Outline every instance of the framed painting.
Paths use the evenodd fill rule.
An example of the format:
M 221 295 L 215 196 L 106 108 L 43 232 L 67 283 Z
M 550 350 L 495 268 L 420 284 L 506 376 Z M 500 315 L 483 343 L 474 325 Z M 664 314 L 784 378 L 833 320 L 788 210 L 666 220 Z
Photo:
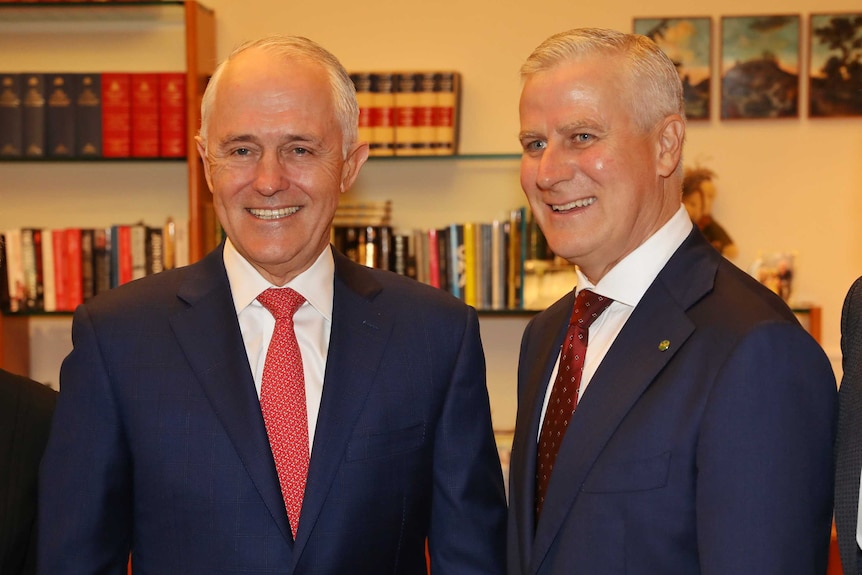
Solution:
M 862 116 L 862 13 L 843 13 L 841 14 L 810 14 L 809 75 L 809 117 Z
M 676 17 L 674 18 L 634 18 L 634 32 L 652 38 L 675 64 L 683 84 L 686 115 L 689 120 L 710 119 L 711 69 L 712 19 L 708 17 Z
M 764 16 L 724 16 L 721 20 L 721 119 L 768 118 L 790 118 L 799 116 L 800 26 L 800 15 L 768 15 Z

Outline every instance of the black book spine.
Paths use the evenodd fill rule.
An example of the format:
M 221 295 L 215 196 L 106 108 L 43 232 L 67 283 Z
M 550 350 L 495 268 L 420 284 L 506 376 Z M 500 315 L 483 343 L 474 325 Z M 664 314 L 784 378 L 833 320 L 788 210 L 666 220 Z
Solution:
M 21 74 L 12 73 L 0 74 L 0 157 L 9 158 L 20 158 L 23 154 L 23 91 Z

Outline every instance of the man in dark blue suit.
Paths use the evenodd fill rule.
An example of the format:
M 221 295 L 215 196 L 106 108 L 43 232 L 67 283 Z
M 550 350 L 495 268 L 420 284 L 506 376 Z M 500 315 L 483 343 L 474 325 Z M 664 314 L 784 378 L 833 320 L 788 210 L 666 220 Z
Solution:
M 578 266 L 577 294 L 595 292 L 594 302 L 612 300 L 587 330 L 583 365 L 559 384 L 570 394 L 554 393 L 558 359 L 576 297 L 571 293 L 531 320 L 523 337 L 518 376 L 518 411 L 511 463 L 507 569 L 510 575 L 712 574 L 811 575 L 826 571 L 832 508 L 832 449 L 837 401 L 834 376 L 827 358 L 782 300 L 721 257 L 692 224 L 681 203 L 682 151 L 686 128 L 681 84 L 673 63 L 647 37 L 584 28 L 554 35 L 534 51 L 522 68 L 523 88 L 520 105 L 522 158 L 521 181 L 532 210 L 553 251 Z M 555 440 L 543 430 L 564 414 L 568 425 Z
M 46 575 L 121 571 L 131 551 L 134 574 L 425 574 L 427 542 L 434 575 L 497 574 L 504 572 L 505 502 L 500 465 L 494 443 L 476 312 L 446 293 L 393 274 L 356 265 L 329 246 L 330 228 L 340 194 L 350 189 L 368 155 L 368 143 L 357 142 L 358 108 L 351 81 L 340 63 L 321 47 L 303 38 L 273 36 L 241 46 L 217 69 L 204 95 L 198 144 L 217 213 L 228 240 L 198 263 L 134 282 L 101 295 L 77 310 L 73 327 L 74 349 L 63 364 L 57 415 L 43 466 L 40 553 L 40 571 Z M 267 352 L 277 321 L 257 299 L 266 290 L 290 288 L 304 301 L 292 318 L 301 359 L 284 368 L 304 376 L 304 400 L 282 416 L 304 411 L 307 440 L 286 445 L 306 451 L 300 514 L 286 511 L 286 501 L 301 482 L 281 473 L 280 435 L 296 432 L 271 432 L 261 398 L 268 385 Z M 302 466 L 290 459 L 291 473 Z
M 842 567 L 845 575 L 862 575 L 862 553 L 859 543 L 862 538 L 862 523 L 859 516 L 860 492 L 860 480 L 862 476 L 862 277 L 858 277 L 845 296 L 841 320 L 841 341 L 843 373 L 839 394 L 839 422 L 836 446 L 835 521 Z
M 39 466 L 47 441 L 57 393 L 49 387 L 25 377 L 0 369 L 0 572 L 4 575 L 31 575 L 36 573 L 37 497 L 37 482 Z

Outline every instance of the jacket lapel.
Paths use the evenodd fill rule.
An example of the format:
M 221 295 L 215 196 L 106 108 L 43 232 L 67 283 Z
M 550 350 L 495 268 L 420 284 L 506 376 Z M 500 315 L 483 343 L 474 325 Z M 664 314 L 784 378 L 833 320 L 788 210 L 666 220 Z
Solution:
M 332 327 L 320 409 L 314 440 L 295 554 L 296 562 L 319 516 L 338 471 L 344 459 L 348 443 L 372 385 L 392 329 L 392 319 L 375 300 L 382 288 L 367 269 L 354 263 L 334 249 L 335 277 Z
M 509 496 L 513 503 L 519 535 L 518 540 L 521 572 L 526 572 L 533 544 L 534 523 L 535 464 L 537 456 L 537 440 L 543 403 L 551 373 L 564 337 L 574 301 L 574 291 L 554 304 L 534 320 L 535 324 L 529 327 L 536 340 L 527 351 L 530 361 L 522 361 L 520 369 L 529 370 L 519 378 L 526 383 L 519 393 L 516 432 L 513 442 L 511 468 L 513 472 L 511 478 L 510 493 L 522 496 Z
M 695 229 L 674 255 L 647 291 L 620 332 L 592 379 L 578 406 L 562 443 L 549 486 L 541 519 L 537 527 L 530 563 L 530 572 L 537 571 L 569 513 L 591 468 L 627 413 L 694 331 L 694 325 L 685 313 L 690 307 L 712 289 L 719 256 Z M 669 346 L 659 345 L 667 341 Z
M 292 540 L 285 510 L 283 500 L 253 379 L 249 366 L 222 258 L 222 249 L 217 249 L 189 269 L 189 275 L 178 291 L 178 297 L 186 302 L 188 307 L 171 318 L 171 324 L 177 339 L 215 412 L 218 416 L 263 500 L 286 540 Z

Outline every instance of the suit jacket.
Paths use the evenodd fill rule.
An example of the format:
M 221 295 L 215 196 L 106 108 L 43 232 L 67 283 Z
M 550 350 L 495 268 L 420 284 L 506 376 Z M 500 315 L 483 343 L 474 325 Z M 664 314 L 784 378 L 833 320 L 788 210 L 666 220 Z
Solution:
M 862 574 L 862 563 L 856 540 L 860 479 L 862 475 L 862 277 L 859 277 L 848 291 L 843 308 L 841 322 L 841 340 L 843 375 L 839 393 L 839 418 L 836 451 L 835 520 L 842 566 L 846 575 Z
M 612 574 L 679 575 L 709 574 L 808 575 L 825 572 L 831 528 L 832 478 L 831 448 L 834 434 L 837 397 L 834 376 L 825 354 L 780 299 L 719 255 L 695 229 L 649 287 L 595 373 L 574 414 L 556 460 L 540 519 L 534 529 L 535 459 L 542 402 L 573 304 L 572 293 L 529 322 L 522 341 L 518 379 L 519 403 L 511 463 L 508 556 L 508 574 Z
M 394 274 L 359 266 L 336 252 L 333 318 L 323 392 L 297 540 L 292 539 L 269 444 L 219 248 L 196 264 L 146 278 L 111 291 L 78 308 L 73 323 L 73 350 L 62 366 L 60 398 L 44 465 L 40 573 L 55 575 L 120 571 L 131 548 L 134 574 L 414 574 L 426 572 L 425 543 L 427 535 L 435 573 L 482 574 L 504 572 L 505 502 L 500 464 L 493 437 L 476 312 L 448 294 Z
M 57 391 L 30 379 L 0 370 L 0 572 L 4 575 L 34 574 L 36 570 L 35 552 L 36 548 L 37 481 L 39 465 L 47 441 Z

